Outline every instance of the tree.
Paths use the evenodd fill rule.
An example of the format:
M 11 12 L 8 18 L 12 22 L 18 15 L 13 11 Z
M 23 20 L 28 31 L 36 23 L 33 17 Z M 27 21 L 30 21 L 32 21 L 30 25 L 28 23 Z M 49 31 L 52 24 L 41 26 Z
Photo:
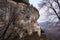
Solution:
M 59 12 L 60 8 L 60 5 L 59 0 L 42 0 L 45 1 L 41 4 L 39 4 L 39 6 L 43 6 L 41 8 L 43 7 L 46 6 L 49 8 L 47 9 L 52 9 L 53 10 L 55 14 L 53 15 L 56 15 L 60 21 L 60 15 L 59 17 L 60 13 L 60 10 Z M 55 6 L 54 7 L 54 5 L 55 5 Z M 56 10 L 57 9 L 59 10 Z

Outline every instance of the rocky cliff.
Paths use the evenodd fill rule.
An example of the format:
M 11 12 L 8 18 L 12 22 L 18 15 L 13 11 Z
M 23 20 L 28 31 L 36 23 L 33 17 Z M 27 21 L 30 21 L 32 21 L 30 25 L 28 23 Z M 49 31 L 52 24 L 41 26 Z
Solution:
M 37 9 L 30 5 L 29 5 L 22 3 L 18 3 L 18 4 L 15 2 L 11 0 L 0 0 L 0 40 L 40 40 L 39 34 L 38 36 L 37 33 L 33 33 L 36 31 L 34 30 L 38 30 L 37 29 L 35 25 L 36 24 L 38 26 L 37 22 L 36 22 L 39 17 L 39 13 Z M 41 31 L 40 26 L 38 29 L 41 35 L 40 29 Z

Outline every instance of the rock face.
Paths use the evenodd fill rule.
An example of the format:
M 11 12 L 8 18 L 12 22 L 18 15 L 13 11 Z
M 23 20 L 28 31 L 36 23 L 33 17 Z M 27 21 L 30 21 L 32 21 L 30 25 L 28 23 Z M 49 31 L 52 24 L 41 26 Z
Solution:
M 37 32 L 39 37 L 41 34 L 41 30 L 37 23 L 38 22 L 36 22 L 39 17 L 39 13 L 37 9 L 32 6 L 22 3 L 18 3 L 18 4 L 15 2 L 10 0 L 4 1 L 5 0 L 0 0 L 0 40 L 23 40 L 24 38 L 25 37 L 28 35 L 32 36 L 31 35 L 34 33 L 32 32 Z M 22 37 L 23 39 L 21 39 Z M 31 38 L 31 40 L 32 40 L 32 39 Z

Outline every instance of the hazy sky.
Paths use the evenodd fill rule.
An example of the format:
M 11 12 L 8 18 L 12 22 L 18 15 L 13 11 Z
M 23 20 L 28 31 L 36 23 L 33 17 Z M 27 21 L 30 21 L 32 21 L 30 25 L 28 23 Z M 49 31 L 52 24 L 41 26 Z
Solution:
M 30 4 L 34 4 L 32 5 L 38 9 L 38 3 L 41 3 L 39 2 L 43 0 L 29 0 Z

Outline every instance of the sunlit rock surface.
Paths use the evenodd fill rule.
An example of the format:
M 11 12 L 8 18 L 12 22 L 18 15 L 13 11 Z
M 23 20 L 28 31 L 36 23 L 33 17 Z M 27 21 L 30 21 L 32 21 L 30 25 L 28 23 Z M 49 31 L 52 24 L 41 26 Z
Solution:
M 32 32 L 35 32 L 35 30 L 37 30 L 36 32 L 40 30 L 41 31 L 41 29 L 37 30 L 39 27 L 35 28 L 36 26 L 34 24 L 36 24 L 38 26 L 38 23 L 36 22 L 39 17 L 39 13 L 38 10 L 35 8 L 33 6 L 27 5 L 23 3 L 19 3 L 18 4 L 15 2 L 14 1 L 8 0 L 5 1 L 5 0 L 0 0 L 0 40 L 28 40 L 29 39 L 29 40 L 32 40 L 33 39 L 33 40 L 40 40 L 40 37 L 39 36 L 42 33 L 40 32 L 40 34 L 38 33 L 35 34 L 35 33 Z M 35 36 L 35 35 L 37 35 Z M 23 37 L 21 38 L 21 37 Z M 32 36 L 33 35 L 33 36 Z M 30 36 L 31 36 L 31 37 Z M 32 38 L 31 38 L 32 37 Z M 31 39 L 30 38 L 31 38 Z M 36 38 L 36 39 L 35 38 Z

